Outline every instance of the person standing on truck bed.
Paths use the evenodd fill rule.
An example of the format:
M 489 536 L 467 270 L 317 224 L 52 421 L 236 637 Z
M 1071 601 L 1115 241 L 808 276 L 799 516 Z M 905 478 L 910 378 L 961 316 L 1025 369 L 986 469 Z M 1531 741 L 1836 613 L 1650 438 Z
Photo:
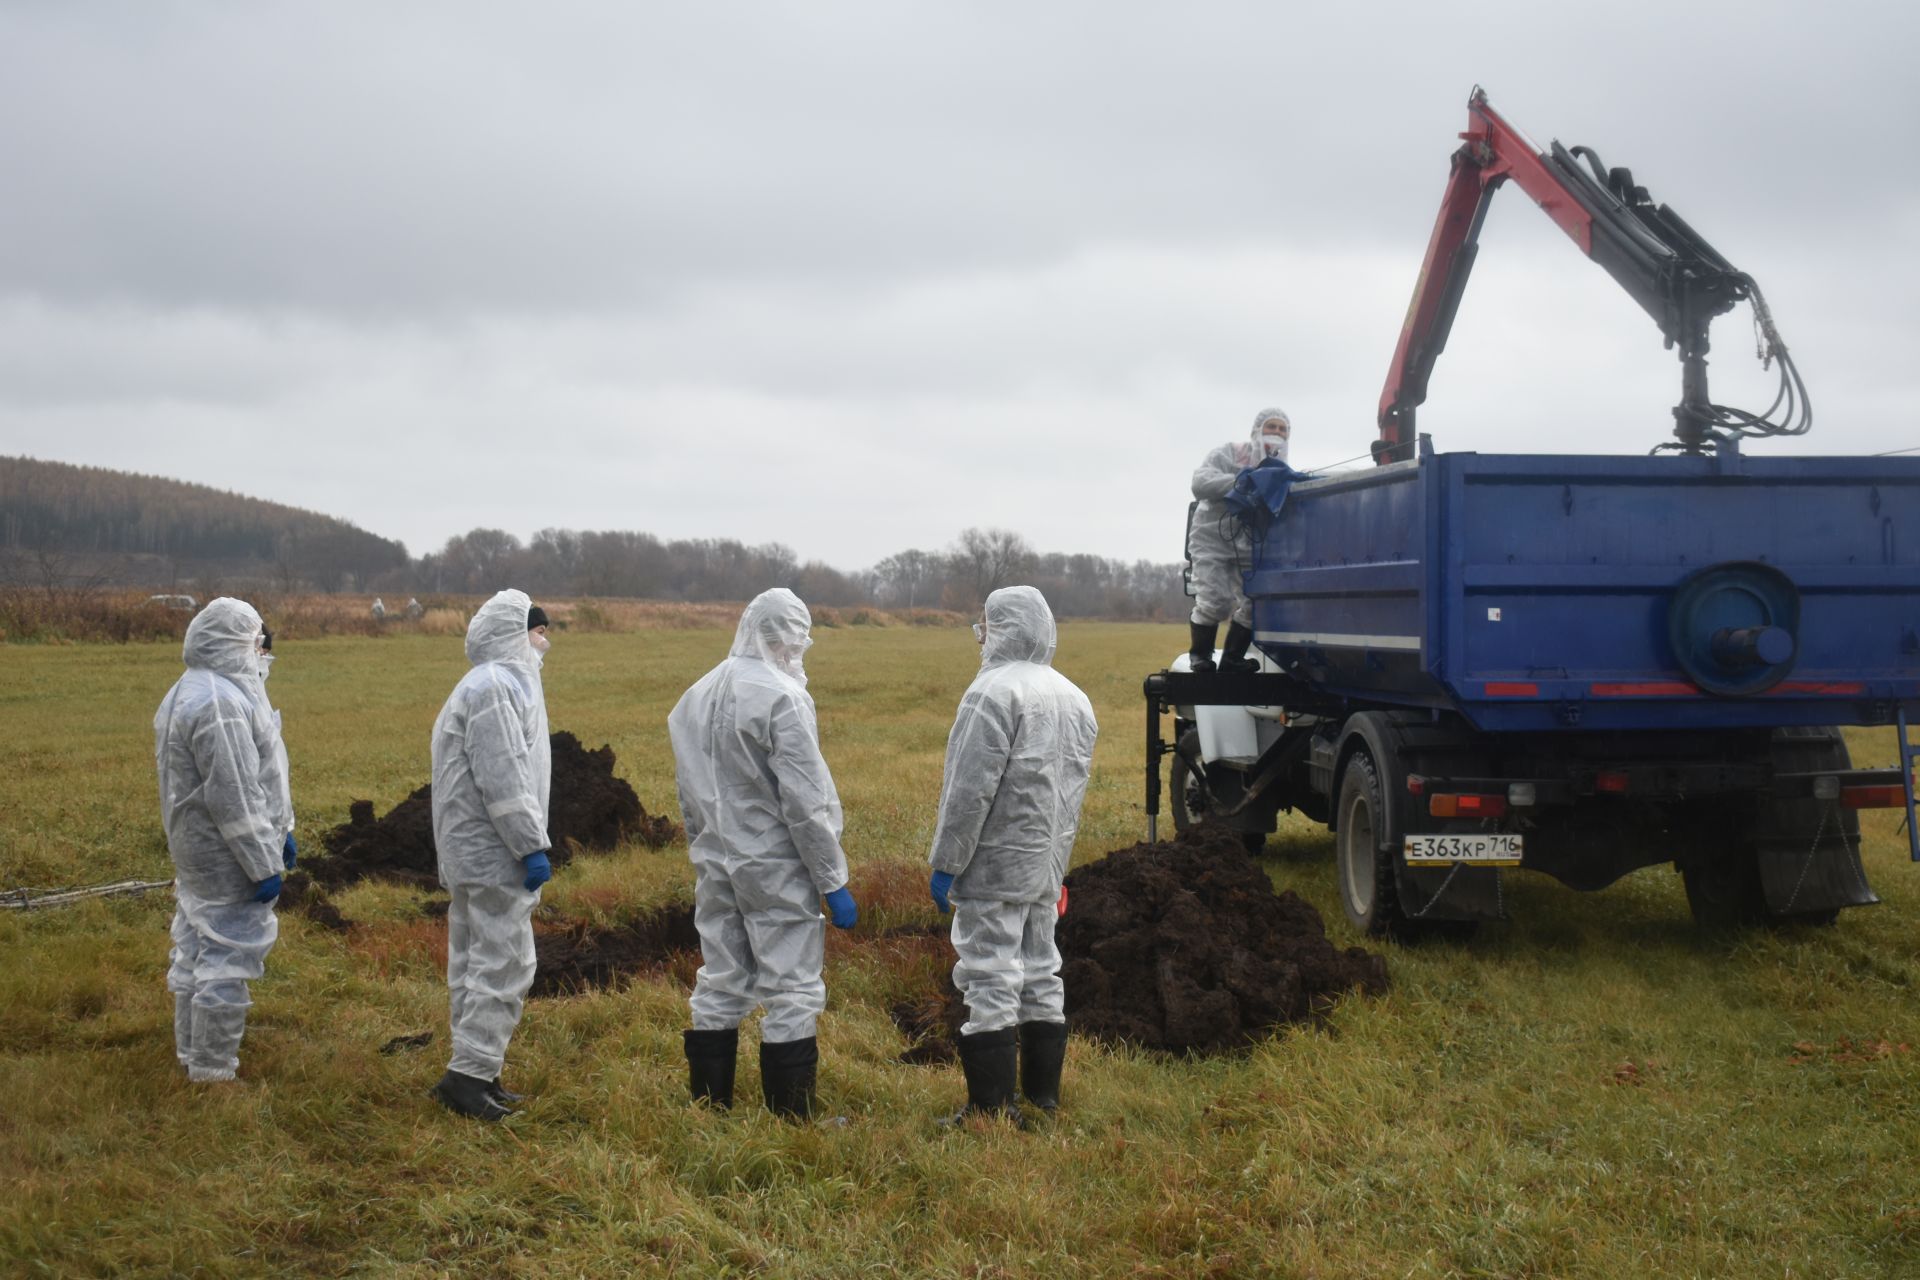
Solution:
M 1243 576 L 1251 551 L 1249 535 L 1230 514 L 1224 500 L 1242 471 L 1271 459 L 1286 462 L 1291 422 L 1284 410 L 1267 407 L 1256 416 L 1249 441 L 1228 442 L 1211 450 L 1192 476 L 1192 494 L 1198 501 L 1191 520 L 1187 548 L 1196 600 L 1191 613 L 1190 671 L 1215 671 L 1214 649 L 1218 623 L 1231 620 L 1218 666 L 1225 671 L 1253 671 L 1259 664 L 1246 656 L 1252 637 L 1252 606 L 1243 589 Z

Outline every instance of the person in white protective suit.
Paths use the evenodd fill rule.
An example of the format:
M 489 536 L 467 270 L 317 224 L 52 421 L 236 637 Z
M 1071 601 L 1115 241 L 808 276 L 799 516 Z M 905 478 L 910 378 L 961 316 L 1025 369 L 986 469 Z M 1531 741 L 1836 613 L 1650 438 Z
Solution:
M 764 1006 L 760 1062 L 764 1103 L 775 1114 L 802 1119 L 813 1112 L 817 1072 L 817 1019 L 825 1006 L 823 898 L 836 928 L 851 929 L 858 921 L 841 840 L 843 817 L 837 791 L 820 750 L 814 701 L 807 691 L 802 655 L 810 645 L 810 613 L 794 592 L 776 587 L 754 598 L 743 613 L 728 658 L 688 689 L 668 716 L 678 791 L 695 877 L 695 915 L 703 959 L 690 1000 L 693 1027 L 684 1034 L 693 1100 L 722 1108 L 731 1107 L 740 1023 L 757 1007 Z
M 182 650 L 186 671 L 163 699 L 154 717 L 155 751 L 162 819 L 176 872 L 168 987 L 174 996 L 176 1056 L 194 1083 L 234 1081 L 250 998 L 248 983 L 261 977 L 279 928 L 273 905 L 293 856 L 293 817 L 278 715 L 268 701 L 264 687 L 266 631 L 257 612 L 244 601 L 223 597 L 211 601 L 189 624 Z
M 952 974 L 969 1013 L 958 1040 L 969 1100 L 953 1121 L 972 1113 L 1015 1114 L 1016 1065 L 1021 1095 L 1048 1114 L 1057 1108 L 1067 1034 L 1055 923 L 1066 906 L 1063 883 L 1074 843 L 1097 735 L 1097 722 L 1085 693 L 1051 666 L 1057 638 L 1053 617 L 1042 593 L 1028 585 L 995 590 L 985 601 L 980 671 L 963 696 L 948 742 L 938 820 L 932 843 L 930 893 L 940 910 L 953 910 L 951 938 L 958 959 Z
M 432 730 L 432 816 L 440 879 L 451 895 L 448 912 L 448 982 L 452 1053 L 446 1072 L 431 1093 L 452 1112 L 491 1121 L 505 1117 L 522 1097 L 500 1084 L 505 1054 L 536 972 L 532 915 L 551 872 L 548 827 L 552 751 L 540 668 L 549 646 L 545 614 L 518 590 L 495 593 L 471 618 L 464 646 L 471 666 L 441 710 Z
M 1286 462 L 1291 422 L 1285 411 L 1272 407 L 1257 413 L 1249 441 L 1227 443 L 1211 450 L 1192 476 L 1191 491 L 1198 504 L 1192 516 L 1187 548 L 1196 598 L 1191 614 L 1190 671 L 1209 672 L 1216 670 L 1214 650 L 1218 624 L 1225 619 L 1230 623 L 1218 665 L 1221 670 L 1252 671 L 1259 664 L 1246 656 L 1253 636 L 1251 604 L 1244 592 L 1244 575 L 1251 557 L 1250 539 L 1223 502 L 1241 472 L 1271 458 Z

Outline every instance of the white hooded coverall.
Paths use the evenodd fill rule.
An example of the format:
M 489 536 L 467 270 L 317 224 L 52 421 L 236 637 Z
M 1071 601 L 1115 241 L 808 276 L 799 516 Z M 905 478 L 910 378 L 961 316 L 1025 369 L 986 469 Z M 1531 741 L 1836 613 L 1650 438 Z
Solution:
M 452 895 L 448 913 L 448 975 L 452 1053 L 449 1070 L 482 1080 L 496 1080 L 536 971 L 532 917 L 541 895 L 524 887 L 523 857 L 547 850 L 551 752 L 539 657 L 528 638 L 529 597 L 518 590 L 503 590 L 484 603 L 469 623 L 465 648 L 471 666 L 441 710 L 432 730 L 432 810 L 439 876 Z
M 822 977 L 825 925 L 819 901 L 849 881 L 840 839 L 844 822 L 837 792 L 820 750 L 814 702 L 807 691 L 802 656 L 809 643 L 810 613 L 793 592 L 776 587 L 750 601 L 739 623 L 729 657 L 688 689 L 668 716 L 679 798 L 695 875 L 695 914 L 703 960 L 690 1001 L 693 1026 L 700 1031 L 733 1029 L 758 1006 L 765 1006 L 762 1043 L 785 1043 L 812 1037 L 827 996 Z
M 223 597 L 213 600 L 190 622 L 182 648 L 186 671 L 165 696 L 154 717 L 155 751 L 162 819 L 175 869 L 176 903 L 167 984 L 175 999 L 176 1054 L 192 1081 L 234 1080 L 250 996 L 247 982 L 260 978 L 278 931 L 272 902 L 252 901 L 259 883 L 283 872 L 283 841 L 294 825 L 278 718 L 265 696 L 258 646 L 264 630 L 258 613 L 244 601 Z
M 991 1032 L 1027 1022 L 1064 1022 L 1064 994 L 1055 939 L 1056 907 L 1071 856 L 1097 735 L 1097 723 L 1085 693 L 1050 666 L 1057 641 L 1053 617 L 1041 593 L 1028 585 L 995 590 L 986 600 L 981 670 L 963 696 L 948 742 L 939 815 L 930 858 L 932 869 L 955 875 L 949 897 L 954 910 L 951 937 L 958 959 L 952 976 L 969 1009 L 962 1034 Z
M 1244 574 L 1251 561 L 1250 537 L 1223 502 L 1241 472 L 1270 457 L 1287 460 L 1286 439 L 1281 439 L 1277 450 L 1262 441 L 1262 428 L 1270 419 L 1288 420 L 1284 411 L 1269 408 L 1258 413 L 1248 440 L 1223 444 L 1211 450 L 1192 476 L 1191 491 L 1198 504 L 1192 516 L 1187 548 L 1191 561 L 1195 602 L 1189 619 L 1195 624 L 1214 625 L 1228 620 L 1250 628 L 1252 624 L 1252 606 L 1244 591 Z

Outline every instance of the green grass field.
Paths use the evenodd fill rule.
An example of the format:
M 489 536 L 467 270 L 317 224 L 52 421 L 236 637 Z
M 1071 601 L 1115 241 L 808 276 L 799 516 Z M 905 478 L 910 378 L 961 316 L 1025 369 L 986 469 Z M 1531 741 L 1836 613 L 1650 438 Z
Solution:
M 537 1100 L 495 1128 L 454 1120 L 425 1097 L 445 1062 L 445 989 L 414 891 L 368 884 L 339 899 L 359 928 L 334 935 L 288 912 L 242 1048 L 242 1087 L 187 1086 L 172 1057 L 165 893 L 0 918 L 0 1271 L 28 1275 L 123 1274 L 1229 1276 L 1920 1276 L 1920 1021 L 1920 877 L 1888 812 L 1867 814 L 1866 863 L 1885 904 L 1844 914 L 1837 927 L 1703 938 L 1691 927 L 1677 875 L 1657 868 L 1584 896 L 1537 876 L 1508 877 L 1511 919 L 1465 943 L 1389 948 L 1390 995 L 1341 1004 L 1325 1028 L 1285 1032 L 1237 1059 L 1169 1061 L 1072 1042 L 1062 1118 L 1042 1132 L 941 1132 L 932 1122 L 963 1096 L 958 1067 L 908 1067 L 886 1007 L 913 966 L 856 937 L 830 949 L 821 1091 L 846 1128 L 787 1127 L 761 1112 L 752 1049 L 742 1053 L 739 1108 L 723 1117 L 685 1106 L 684 989 L 664 975 L 617 990 L 529 1003 L 506 1077 Z M 0 781 L 0 888 L 168 876 L 152 767 L 151 712 L 179 670 L 177 646 L 6 646 Z M 826 754 L 842 790 L 855 883 L 881 887 L 880 917 L 934 917 L 915 897 L 934 817 L 945 732 L 976 658 L 965 628 L 820 630 L 809 663 Z M 303 838 L 343 820 L 354 797 L 388 808 L 427 778 L 427 729 L 465 664 L 457 637 L 286 641 L 270 690 L 284 714 Z M 559 636 L 546 672 L 551 721 L 593 746 L 606 741 L 650 811 L 675 808 L 664 717 L 681 690 L 723 654 L 729 634 L 708 630 Z M 1104 729 L 1076 859 L 1142 839 L 1140 678 L 1184 646 L 1182 628 L 1087 624 L 1064 627 L 1058 665 L 1092 696 Z M 546 900 L 576 913 L 617 918 L 689 893 L 685 851 L 630 849 L 563 868 Z M 1330 837 L 1303 823 L 1285 825 L 1267 861 L 1275 881 L 1317 903 L 1337 941 L 1353 942 L 1334 892 Z M 386 1040 L 429 1029 L 436 1040 L 420 1053 L 381 1056 Z M 1858 733 L 1857 760 L 1889 759 L 1890 734 Z

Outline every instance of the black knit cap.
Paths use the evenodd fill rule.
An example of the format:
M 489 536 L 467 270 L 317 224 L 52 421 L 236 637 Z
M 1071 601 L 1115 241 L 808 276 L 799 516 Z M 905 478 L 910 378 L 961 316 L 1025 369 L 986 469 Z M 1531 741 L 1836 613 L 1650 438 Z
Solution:
M 536 627 L 548 625 L 550 620 L 542 608 L 537 605 L 532 605 L 529 610 L 527 628 L 530 630 Z
M 261 650 L 272 651 L 273 636 L 271 630 L 266 628 L 263 623 L 262 632 Z

